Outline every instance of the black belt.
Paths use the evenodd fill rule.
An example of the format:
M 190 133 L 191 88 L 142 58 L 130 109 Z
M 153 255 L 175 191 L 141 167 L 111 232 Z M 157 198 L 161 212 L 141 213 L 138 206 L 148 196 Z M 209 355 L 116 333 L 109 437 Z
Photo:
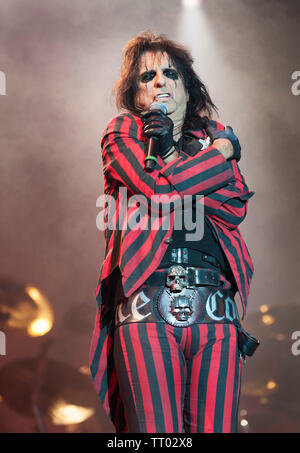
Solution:
M 182 269 L 184 269 L 186 278 L 187 288 L 191 288 L 199 286 L 220 286 L 220 277 L 221 273 L 219 271 L 215 271 L 207 269 L 201 269 L 193 267 L 187 267 Z M 164 271 L 156 271 L 147 279 L 145 283 L 150 285 L 157 286 L 165 286 L 168 274 L 168 270 Z
M 189 266 L 206 268 L 210 268 L 212 267 L 218 270 L 225 270 L 217 258 L 202 251 L 185 247 L 171 247 L 173 248 L 168 248 L 158 268 L 164 268 L 169 267 L 172 263 L 183 264 Z
M 196 323 L 229 323 L 238 322 L 239 318 L 233 295 L 230 290 L 225 290 L 220 287 L 203 286 L 192 289 L 185 288 L 180 292 L 172 292 L 169 288 L 162 286 L 158 287 L 150 285 L 136 291 L 126 300 L 117 307 L 115 314 L 115 326 L 117 327 L 124 324 L 140 322 L 156 322 L 166 322 L 171 325 L 177 327 L 187 327 Z

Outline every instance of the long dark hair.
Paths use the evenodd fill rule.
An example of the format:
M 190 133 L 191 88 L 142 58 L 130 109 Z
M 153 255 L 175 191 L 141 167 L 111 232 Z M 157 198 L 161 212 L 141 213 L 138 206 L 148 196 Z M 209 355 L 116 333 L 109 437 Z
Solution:
M 154 52 L 166 52 L 183 79 L 185 87 L 189 94 L 189 99 L 187 106 L 184 129 L 202 127 L 208 119 L 212 118 L 213 110 L 217 113 L 218 109 L 212 101 L 206 87 L 195 72 L 192 66 L 194 60 L 188 50 L 183 46 L 166 38 L 166 36 L 161 34 L 154 34 L 152 31 L 148 30 L 141 33 L 129 41 L 123 50 L 123 62 L 121 70 L 121 76 L 114 89 L 116 96 L 116 104 L 119 109 L 125 109 L 134 114 L 140 114 L 135 102 L 138 89 L 138 74 L 141 55 L 147 51 Z

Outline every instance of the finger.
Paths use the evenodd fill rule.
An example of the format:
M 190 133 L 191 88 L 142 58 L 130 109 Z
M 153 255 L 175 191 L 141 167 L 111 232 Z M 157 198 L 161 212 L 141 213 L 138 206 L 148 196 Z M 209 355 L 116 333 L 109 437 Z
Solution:
M 141 119 L 143 120 L 151 117 L 155 118 L 156 117 L 160 117 L 165 118 L 166 116 L 162 111 L 156 110 L 152 110 L 154 111 L 149 110 L 141 114 Z
M 143 130 L 145 134 L 148 134 L 154 131 L 156 133 L 160 133 L 162 132 L 162 128 L 155 126 L 150 126 L 144 129 Z
M 219 131 L 218 130 L 218 129 L 212 127 L 208 127 L 207 129 L 206 127 L 207 134 L 212 137 L 217 135 Z
M 208 120 L 205 121 L 206 126 L 204 127 L 210 127 L 214 129 L 218 128 L 217 127 L 217 123 L 213 120 L 208 119 Z
M 207 126 L 206 125 L 206 130 L 210 130 L 213 131 L 220 130 L 212 124 L 211 124 Z
M 143 129 L 147 128 L 148 127 L 164 127 L 164 125 L 160 122 L 156 120 L 150 120 L 152 121 L 148 121 L 143 124 Z
M 152 121 L 148 123 L 145 123 L 143 126 L 143 130 L 146 130 L 148 128 L 163 128 L 163 125 L 160 123 L 156 121 Z
M 161 135 L 161 130 L 159 129 L 146 129 L 148 130 L 144 131 L 144 135 L 148 136 L 148 137 L 152 136 L 156 137 L 160 137 Z

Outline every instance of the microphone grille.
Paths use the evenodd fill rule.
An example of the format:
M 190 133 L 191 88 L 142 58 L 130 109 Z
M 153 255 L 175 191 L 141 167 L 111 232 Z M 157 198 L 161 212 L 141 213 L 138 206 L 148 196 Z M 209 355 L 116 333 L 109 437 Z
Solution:
M 168 110 L 165 104 L 158 102 L 154 102 L 150 105 L 149 109 L 152 110 L 157 110 L 161 111 L 166 114 L 168 113 Z

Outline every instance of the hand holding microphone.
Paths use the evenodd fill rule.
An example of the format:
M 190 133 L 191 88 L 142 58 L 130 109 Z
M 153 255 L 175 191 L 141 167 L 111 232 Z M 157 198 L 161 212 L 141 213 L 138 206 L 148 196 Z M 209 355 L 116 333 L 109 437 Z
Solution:
M 163 103 L 155 102 L 150 105 L 149 110 L 142 115 L 141 118 L 143 122 L 143 131 L 145 136 L 149 137 L 149 139 L 145 145 L 145 170 L 148 172 L 152 172 L 157 162 L 157 155 L 159 154 L 163 160 L 166 157 L 173 146 L 173 122 L 167 115 L 167 108 Z

